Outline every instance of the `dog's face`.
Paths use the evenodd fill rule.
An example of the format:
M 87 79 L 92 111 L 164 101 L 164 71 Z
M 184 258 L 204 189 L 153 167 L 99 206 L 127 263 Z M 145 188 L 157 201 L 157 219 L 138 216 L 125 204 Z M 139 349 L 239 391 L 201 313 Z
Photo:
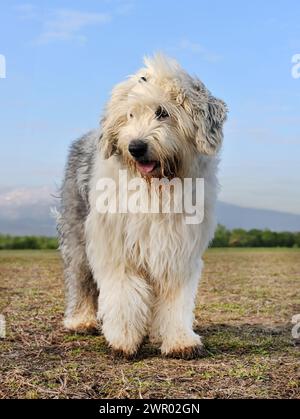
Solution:
M 174 61 L 157 55 L 154 59 L 145 61 L 146 67 L 114 89 L 103 122 L 103 131 L 101 145 L 104 158 L 108 158 L 117 153 L 130 169 L 144 177 L 166 177 L 170 178 L 184 176 L 198 153 L 207 154 L 214 154 L 218 152 L 222 141 L 223 135 L 222 129 L 227 113 L 226 105 L 221 101 L 213 97 L 200 81 L 192 78 Z
M 128 111 L 126 117 L 126 121 L 121 126 L 118 133 L 118 142 L 117 146 L 122 155 L 125 162 L 134 170 L 138 171 L 142 176 L 149 177 L 167 177 L 171 178 L 177 176 L 182 168 L 183 161 L 186 161 L 191 152 L 193 146 L 192 142 L 187 141 L 188 135 L 185 131 L 189 130 L 191 134 L 193 128 L 190 120 L 182 108 L 169 96 L 165 97 L 162 95 L 163 90 L 158 89 L 155 80 L 152 84 L 150 79 L 143 76 L 139 79 L 138 85 L 132 89 L 128 104 Z

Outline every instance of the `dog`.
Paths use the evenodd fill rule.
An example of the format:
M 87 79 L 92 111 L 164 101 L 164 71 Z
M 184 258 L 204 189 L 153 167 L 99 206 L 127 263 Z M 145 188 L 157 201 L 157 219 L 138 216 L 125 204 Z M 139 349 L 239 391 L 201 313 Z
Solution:
M 66 308 L 64 324 L 67 330 L 79 333 L 95 332 L 101 323 L 103 333 L 109 345 L 115 353 L 130 357 L 134 356 L 147 336 L 151 342 L 159 345 L 162 355 L 174 357 L 191 358 L 203 354 L 204 347 L 200 337 L 193 331 L 195 299 L 203 265 L 202 256 L 213 237 L 216 225 L 215 210 L 218 187 L 217 173 L 220 149 L 223 141 L 223 125 L 227 116 L 227 108 L 224 102 L 214 97 L 200 80 L 189 75 L 176 61 L 161 54 L 145 59 L 145 67 L 114 88 L 99 128 L 73 143 L 71 147 L 61 194 L 61 206 L 58 224 L 60 247 L 64 263 L 66 294 Z M 98 182 L 102 179 L 111 179 L 117 182 L 120 170 L 126 171 L 129 179 L 143 179 L 148 186 L 142 193 L 142 199 L 147 199 L 153 179 L 204 179 L 205 193 L 203 222 L 196 224 L 186 223 L 185 213 L 143 213 L 113 212 L 100 213 L 97 209 L 99 194 Z M 158 188 L 158 197 L 164 188 L 162 182 Z M 170 195 L 176 194 L 172 188 Z

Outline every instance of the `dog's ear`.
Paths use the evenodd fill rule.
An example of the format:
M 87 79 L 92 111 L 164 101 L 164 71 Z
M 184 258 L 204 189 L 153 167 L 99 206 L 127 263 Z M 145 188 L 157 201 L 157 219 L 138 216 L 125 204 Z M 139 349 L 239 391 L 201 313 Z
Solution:
M 117 149 L 118 137 L 119 130 L 126 120 L 126 116 L 128 111 L 127 99 L 134 82 L 131 80 L 126 80 L 115 87 L 112 92 L 110 100 L 107 104 L 104 116 L 101 121 L 102 133 L 100 140 L 100 148 L 103 158 L 106 159 L 110 158 L 115 153 Z
M 104 159 L 108 159 L 116 152 L 117 144 L 117 139 L 115 130 L 113 129 L 113 125 L 112 121 L 109 121 L 109 118 L 105 116 L 102 120 L 102 131 L 101 133 L 99 145 L 102 156 Z
M 210 155 L 216 154 L 219 150 L 221 146 L 223 138 L 223 125 L 226 120 L 228 111 L 226 104 L 222 100 L 215 98 L 199 80 L 192 79 L 191 85 L 187 95 L 187 99 L 189 103 L 189 108 L 196 127 L 196 133 L 195 140 L 197 148 L 199 152 Z
M 209 96 L 206 110 L 201 112 L 200 122 L 198 132 L 196 136 L 196 141 L 197 147 L 199 151 L 209 155 L 216 154 L 219 150 L 222 144 L 223 138 L 223 125 L 226 120 L 227 116 L 227 106 L 223 101 L 216 98 L 212 96 Z

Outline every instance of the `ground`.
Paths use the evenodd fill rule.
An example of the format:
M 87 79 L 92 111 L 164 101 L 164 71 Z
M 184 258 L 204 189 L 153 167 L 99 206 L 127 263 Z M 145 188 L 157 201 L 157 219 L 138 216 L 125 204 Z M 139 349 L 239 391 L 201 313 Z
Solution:
M 196 307 L 197 331 L 203 336 L 208 352 L 207 358 L 189 361 L 162 358 L 156 347 L 146 343 L 137 358 L 131 361 L 119 360 L 113 358 L 102 336 L 80 336 L 66 333 L 62 328 L 63 306 L 63 287 L 61 262 L 58 252 L 0 251 L 0 313 L 5 314 L 7 322 L 7 338 L 0 340 L 0 398 L 300 398 L 300 344 L 291 337 L 291 318 L 300 312 L 299 288 L 300 284 L 300 250 L 247 250 L 231 249 L 226 250 L 209 250 L 205 256 L 205 270 Z

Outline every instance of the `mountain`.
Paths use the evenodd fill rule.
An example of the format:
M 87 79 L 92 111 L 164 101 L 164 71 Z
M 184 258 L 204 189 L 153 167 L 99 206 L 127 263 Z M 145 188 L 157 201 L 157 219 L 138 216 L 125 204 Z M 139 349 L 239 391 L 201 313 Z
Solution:
M 47 187 L 37 188 L 0 189 L 0 233 L 4 234 L 19 235 L 39 235 L 54 236 L 56 233 L 54 216 L 51 213 L 51 208 L 57 207 L 59 203 L 52 189 Z M 276 211 L 246 208 L 218 201 L 217 210 L 218 223 L 225 225 L 228 229 L 239 228 L 250 229 L 254 228 L 261 229 L 269 229 L 275 231 L 300 231 L 300 215 L 295 215 Z
M 256 228 L 257 229 L 267 229 L 280 232 L 285 231 L 297 232 L 300 231 L 300 215 L 298 215 L 270 210 L 256 209 L 242 207 L 221 202 L 218 202 L 217 209 L 217 215 L 219 223 L 227 227 L 228 229 L 241 228 L 248 230 Z
M 0 190 L 0 233 L 4 234 L 19 235 L 36 235 L 55 236 L 56 232 L 54 216 L 51 213 L 51 209 L 58 205 L 58 201 L 53 194 L 53 190 L 47 187 L 35 188 L 4 189 Z

